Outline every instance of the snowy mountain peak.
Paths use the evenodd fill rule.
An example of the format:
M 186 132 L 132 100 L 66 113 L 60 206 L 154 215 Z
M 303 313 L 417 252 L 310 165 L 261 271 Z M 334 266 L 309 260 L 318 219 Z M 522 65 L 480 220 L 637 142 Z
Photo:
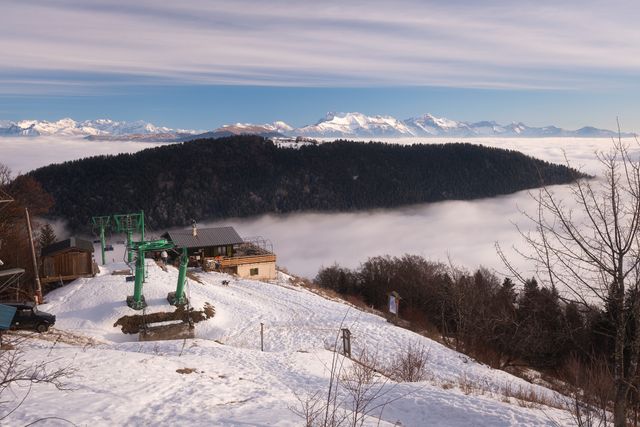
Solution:
M 293 127 L 282 121 L 277 121 L 271 124 L 261 124 L 241 123 L 237 123 L 229 125 L 224 125 L 214 131 L 220 134 L 229 134 L 234 135 L 249 134 L 253 134 L 265 136 L 284 136 L 294 130 Z
M 15 122 L 6 122 L 0 126 L 0 135 L 29 136 L 51 135 L 68 136 L 87 136 L 110 135 L 151 134 L 173 132 L 173 129 L 165 127 L 159 127 L 147 122 L 141 121 L 126 122 L 107 119 L 86 120 L 81 122 L 76 121 L 70 118 L 64 118 L 56 121 L 36 120 L 23 120 Z
M 428 113 L 421 118 L 424 123 L 430 123 L 438 127 L 443 128 L 455 128 L 460 126 L 459 122 L 445 118 L 439 118 Z
M 294 130 L 294 128 L 285 122 L 283 121 L 276 121 L 272 124 L 278 131 L 283 132 L 290 132 Z
M 322 137 L 326 136 L 333 137 L 381 136 L 395 137 L 396 136 L 413 136 L 411 130 L 403 123 L 397 119 L 391 116 L 368 116 L 358 112 L 340 113 L 329 112 L 325 117 L 314 125 L 309 125 L 295 130 L 298 135 L 317 137 Z
M 264 124 L 238 123 L 225 125 L 211 132 L 194 131 L 161 127 L 141 120 L 129 122 L 112 120 L 104 118 L 79 122 L 67 117 L 56 121 L 24 120 L 15 122 L 11 121 L 0 121 L 0 136 L 37 136 L 41 135 L 84 136 L 93 139 L 129 139 L 172 142 L 186 140 L 197 134 L 204 138 L 214 138 L 222 136 L 249 134 L 260 135 L 267 138 L 288 137 L 333 138 L 382 138 L 415 137 L 560 137 L 568 136 L 579 137 L 606 137 L 617 136 L 617 132 L 586 126 L 574 131 L 562 129 L 555 126 L 531 127 L 521 122 L 512 122 L 504 126 L 494 121 L 465 122 L 453 120 L 428 113 L 403 120 L 387 115 L 369 116 L 359 112 L 328 112 L 325 116 L 314 124 L 296 128 L 283 121 L 276 121 Z M 626 133 L 621 136 L 634 136 Z

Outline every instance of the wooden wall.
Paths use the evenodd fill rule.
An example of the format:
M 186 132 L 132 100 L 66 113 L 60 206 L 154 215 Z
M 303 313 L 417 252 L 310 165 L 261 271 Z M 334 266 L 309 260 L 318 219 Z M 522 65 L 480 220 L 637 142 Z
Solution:
M 56 278 L 60 276 L 64 278 L 72 276 L 89 276 L 94 274 L 92 256 L 90 252 L 72 251 L 60 253 L 49 256 L 43 257 L 43 278 L 51 277 Z

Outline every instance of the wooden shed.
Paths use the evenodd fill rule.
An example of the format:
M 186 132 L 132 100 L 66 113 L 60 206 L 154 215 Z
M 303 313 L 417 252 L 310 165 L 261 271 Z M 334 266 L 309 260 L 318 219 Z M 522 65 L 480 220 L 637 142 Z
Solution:
M 98 268 L 93 259 L 94 245 L 89 241 L 73 237 L 71 238 L 58 242 L 52 244 L 46 247 L 42 248 L 41 255 L 42 262 L 41 279 L 41 283 L 60 282 L 74 280 L 81 277 L 89 277 L 96 275 Z

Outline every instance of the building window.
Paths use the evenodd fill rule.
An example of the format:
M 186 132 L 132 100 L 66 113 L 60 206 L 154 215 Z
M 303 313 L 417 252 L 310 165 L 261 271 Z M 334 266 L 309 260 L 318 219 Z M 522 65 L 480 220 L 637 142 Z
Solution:
M 216 247 L 216 255 L 222 255 L 222 256 L 226 255 L 226 247 L 224 246 L 218 246 L 220 247 Z
M 255 276 L 259 274 L 258 268 L 251 268 L 250 271 L 250 276 Z

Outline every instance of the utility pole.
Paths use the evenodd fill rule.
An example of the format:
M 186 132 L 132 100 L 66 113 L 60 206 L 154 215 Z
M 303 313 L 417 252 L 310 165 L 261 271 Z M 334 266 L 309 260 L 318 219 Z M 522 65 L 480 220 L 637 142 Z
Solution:
M 41 304 L 43 298 L 41 285 L 39 277 L 39 273 L 35 251 L 35 248 L 33 240 L 33 235 L 29 213 L 27 208 L 25 206 L 25 214 L 27 226 L 28 235 L 30 246 L 32 258 L 36 288 L 36 304 Z

